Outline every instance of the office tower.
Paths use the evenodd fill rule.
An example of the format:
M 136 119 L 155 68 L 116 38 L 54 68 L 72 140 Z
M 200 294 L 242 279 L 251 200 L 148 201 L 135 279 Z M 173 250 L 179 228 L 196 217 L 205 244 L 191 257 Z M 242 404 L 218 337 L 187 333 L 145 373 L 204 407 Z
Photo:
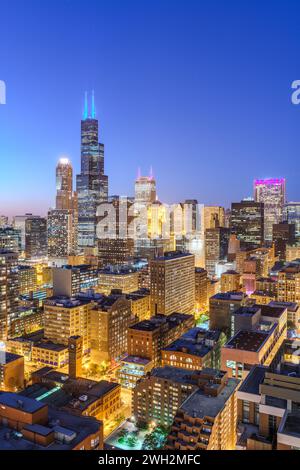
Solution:
M 256 202 L 252 200 L 244 200 L 239 203 L 232 203 L 231 208 L 230 228 L 231 234 L 235 234 L 240 243 L 241 248 L 246 250 L 255 248 L 262 245 L 264 241 L 264 204 L 261 202 Z
M 21 243 L 21 230 L 19 229 L 14 228 L 10 226 L 5 226 L 1 227 L 0 225 L 0 249 L 6 249 L 11 250 L 17 252 L 21 252 L 22 247 Z
M 91 344 L 91 355 L 94 361 L 104 361 L 109 363 L 113 363 L 127 352 L 127 337 L 129 327 L 138 320 L 131 312 L 131 305 L 124 295 L 117 295 L 113 294 L 104 297 L 91 309 L 90 316 Z
M 246 302 L 246 295 L 242 292 L 227 292 L 225 293 L 220 293 L 216 294 L 209 299 L 209 328 L 213 330 L 215 329 L 224 331 L 227 335 L 230 334 L 231 328 L 231 319 L 233 312 Z
M 69 337 L 68 345 L 69 357 L 69 378 L 75 378 L 81 377 L 82 373 L 82 368 L 83 346 L 83 341 L 82 337 L 77 335 L 78 336 L 73 336 Z
M 277 370 L 259 365 L 255 365 L 251 370 L 237 392 L 238 418 L 239 426 L 243 431 L 243 437 L 238 440 L 238 450 L 294 450 L 300 447 L 299 409 L 300 397 L 299 385 L 300 381 L 299 366 L 296 364 L 287 363 L 283 362 Z
M 18 257 L 17 253 L 10 251 L 1 249 L 0 252 L 0 340 L 6 340 L 10 334 L 11 324 L 17 313 L 19 293 L 18 270 L 17 268 L 18 264 Z
M 200 370 L 207 367 L 220 369 L 221 348 L 226 341 L 226 337 L 224 333 L 218 330 L 206 330 L 195 327 L 188 331 L 179 338 L 162 349 L 161 355 L 162 357 L 162 366 L 168 366 L 181 368 L 190 370 Z
M 206 310 L 208 305 L 208 282 L 209 282 L 206 269 L 201 268 L 195 268 L 195 305 L 198 310 Z
M 31 266 L 25 265 L 20 265 L 19 264 L 18 269 L 19 294 L 22 295 L 27 295 L 37 290 L 37 273 L 35 268 Z
M 229 270 L 221 274 L 221 292 L 228 292 L 239 291 L 241 286 L 241 278 L 240 274 L 233 270 Z
M 61 267 L 53 267 L 53 296 L 60 296 L 73 297 L 80 292 L 97 287 L 98 283 L 98 269 L 94 266 L 84 264 L 84 265 L 73 266 L 69 265 L 65 265 Z
M 61 158 L 58 163 L 56 167 L 56 203 L 55 207 L 59 210 L 69 210 L 73 209 L 73 171 L 71 163 L 68 158 Z
M 83 341 L 83 354 L 87 354 L 89 350 L 90 338 L 89 326 L 90 318 L 90 312 L 92 305 L 91 300 L 79 299 L 70 299 L 62 297 L 49 297 L 44 302 L 44 330 L 45 338 L 55 343 L 66 345 L 69 345 L 69 336 L 81 336 Z
M 46 257 L 47 255 L 47 219 L 40 217 L 32 217 L 34 216 L 26 218 L 25 224 L 25 250 L 26 258 L 30 259 Z
M 230 376 L 243 379 L 247 376 L 252 365 L 259 364 L 268 366 L 273 363 L 274 367 L 281 356 L 276 353 L 278 353 L 287 335 L 287 309 L 285 306 L 275 307 L 268 305 L 256 305 L 252 306 L 243 306 L 232 313 L 231 337 L 227 343 L 222 347 L 221 354 L 221 370 L 227 370 Z
M 179 407 L 178 411 L 176 412 L 172 426 L 166 442 L 165 449 L 170 450 L 182 451 L 221 450 L 234 450 L 236 443 L 237 407 L 236 391 L 238 390 L 239 381 L 235 379 L 229 378 L 226 372 L 213 369 L 205 369 L 201 371 L 195 371 L 193 377 L 198 386 Z
M 153 259 L 150 263 L 150 271 L 151 285 L 150 289 L 151 295 L 151 313 L 154 314 L 160 313 L 168 315 L 174 312 L 187 313 L 193 313 L 195 304 L 195 270 L 194 255 L 187 253 L 175 252 L 166 252 L 164 256 Z
M 105 267 L 109 265 L 122 265 L 126 264 L 134 258 L 134 241 L 133 228 L 132 224 L 135 216 L 132 212 L 133 203 L 127 197 L 114 196 L 109 198 L 109 211 L 106 203 L 99 205 L 97 216 L 97 233 L 98 261 L 99 267 Z
M 120 289 L 124 293 L 128 293 L 133 292 L 138 290 L 139 286 L 139 274 L 137 270 L 128 265 L 120 266 L 115 266 L 113 265 L 99 271 L 98 276 L 99 278 L 98 291 L 107 295 L 111 292 L 112 289 Z
M 212 229 L 220 227 L 225 227 L 225 211 L 223 207 L 219 206 L 203 206 L 202 223 L 203 234 L 208 229 Z
M 295 235 L 297 239 L 300 239 L 300 202 L 289 202 L 285 204 L 283 212 L 283 219 L 287 221 L 287 222 L 291 224 L 295 224 Z
M 135 205 L 138 210 L 139 205 L 146 205 L 153 203 L 156 199 L 156 182 L 154 178 L 152 173 L 150 171 L 150 176 L 138 176 L 135 182 Z
M 13 218 L 13 227 L 16 229 L 21 231 L 21 250 L 24 251 L 25 249 L 25 234 L 26 230 L 25 226 L 27 218 L 37 218 L 41 216 L 36 215 L 31 214 L 33 213 L 27 213 L 24 215 L 18 215 Z
M 0 215 L 0 226 L 1 228 L 6 226 L 7 224 L 8 226 L 8 217 L 4 215 Z
M 23 389 L 24 385 L 24 357 L 19 355 L 3 351 L 0 351 L 0 390 L 8 392 L 15 392 Z
M 4 438 L 0 440 L 0 449 L 13 451 L 20 450 L 45 450 L 49 451 L 86 450 L 96 450 L 103 449 L 103 424 L 94 418 L 88 417 L 76 416 L 71 409 L 65 410 L 61 410 L 54 406 L 50 406 L 42 401 L 15 393 L 5 392 L 0 395 L 0 413 L 1 431 L 3 435 L 10 436 L 14 433 L 18 432 L 18 437 L 13 439 Z M 41 392 L 40 397 L 44 394 Z
M 77 236 L 76 224 L 74 218 L 74 211 L 71 209 L 54 209 L 48 211 L 47 224 L 48 250 L 48 256 L 49 262 L 57 265 L 66 264 L 68 261 L 68 256 L 75 253 L 77 249 Z
M 128 344 L 127 348 L 129 356 L 136 356 L 142 358 L 146 358 L 151 360 L 154 367 L 158 366 L 161 361 L 161 349 L 178 338 L 187 331 L 194 326 L 195 321 L 193 316 L 179 313 L 174 313 L 170 315 L 156 315 L 147 320 L 140 321 L 129 328 L 128 333 Z
M 272 242 L 272 226 L 282 221 L 283 211 L 286 197 L 285 190 L 285 181 L 284 177 L 279 179 L 256 179 L 254 182 L 254 196 L 256 202 L 260 202 L 264 204 L 264 238 L 266 242 Z
M 273 225 L 273 242 L 275 246 L 275 255 L 279 260 L 286 261 L 286 245 L 292 245 L 295 241 L 295 224 L 290 223 L 286 222 L 281 222 Z
M 210 228 L 206 229 L 205 234 L 205 267 L 207 271 L 209 276 L 216 276 L 216 265 L 218 261 L 225 260 L 228 253 L 228 249 L 230 230 L 224 227 L 219 227 L 215 228 Z
M 279 270 L 278 275 L 278 301 L 283 302 L 300 302 L 300 260 L 295 260 L 289 263 Z
M 81 121 L 81 171 L 76 180 L 76 184 L 78 199 L 78 246 L 80 250 L 86 247 L 94 247 L 96 243 L 96 218 L 97 208 L 100 203 L 107 200 L 108 194 L 108 178 L 104 173 L 104 144 L 98 142 L 98 121 L 96 117 L 94 99 L 94 93 L 92 96 L 91 110 L 88 109 L 87 94 L 86 92 L 83 117 Z

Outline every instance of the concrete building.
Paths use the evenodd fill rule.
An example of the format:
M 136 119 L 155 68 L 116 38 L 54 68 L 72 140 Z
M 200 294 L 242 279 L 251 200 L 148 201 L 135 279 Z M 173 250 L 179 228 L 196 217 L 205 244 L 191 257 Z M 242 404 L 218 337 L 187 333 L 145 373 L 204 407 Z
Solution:
M 165 447 L 166 450 L 183 451 L 216 450 L 234 450 L 236 441 L 237 408 L 236 391 L 238 387 L 239 381 L 235 379 L 228 378 L 226 372 L 218 370 L 209 369 L 205 369 L 195 373 L 195 377 L 198 382 L 198 386 L 180 406 L 175 416 Z
M 228 292 L 224 293 L 219 293 L 210 298 L 209 303 L 209 325 L 210 329 L 215 329 L 224 331 L 226 333 L 230 332 L 231 326 L 231 316 L 233 312 L 246 302 L 246 295 L 242 292 Z
M 150 263 L 150 274 L 151 280 L 150 284 L 151 300 L 151 313 L 155 314 L 159 313 L 169 315 L 174 312 L 179 312 L 188 314 L 194 312 L 195 300 L 195 265 L 194 256 L 188 253 L 176 252 L 167 252 L 164 256 L 153 259 Z
M 24 387 L 24 357 L 19 355 L 3 351 L 0 351 L 0 390 L 11 392 L 15 392 L 18 391 Z
M 170 315 L 156 315 L 147 320 L 142 321 L 131 326 L 128 331 L 128 344 L 127 349 L 129 355 L 148 359 L 152 361 L 154 367 L 160 365 L 161 359 L 161 350 L 170 343 L 178 338 L 187 331 L 194 326 L 195 321 L 193 316 L 180 313 L 174 313 Z

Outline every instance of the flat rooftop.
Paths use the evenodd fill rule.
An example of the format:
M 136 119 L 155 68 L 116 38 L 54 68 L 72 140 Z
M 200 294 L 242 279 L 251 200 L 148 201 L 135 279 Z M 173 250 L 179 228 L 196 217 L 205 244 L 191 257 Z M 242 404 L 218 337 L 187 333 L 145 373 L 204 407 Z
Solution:
M 269 369 L 263 366 L 258 365 L 252 367 L 249 373 L 239 388 L 239 391 L 252 394 L 258 395 L 260 394 L 259 387 L 262 382 L 263 382 L 265 375 L 268 370 Z
M 299 309 L 299 305 L 295 302 L 288 302 L 270 301 L 268 305 L 272 307 L 276 307 L 287 308 L 287 310 L 291 312 L 295 312 Z
M 62 344 L 49 342 L 41 342 L 34 344 L 34 347 L 49 350 L 59 352 L 63 351 L 68 349 L 68 346 Z
M 298 411 L 293 411 L 291 412 L 287 412 L 283 419 L 279 429 L 278 432 L 281 433 L 293 436 L 294 437 L 300 437 L 300 412 Z
M 268 305 L 261 305 L 261 312 L 262 316 L 270 317 L 275 318 L 280 318 L 280 317 L 284 312 L 286 308 L 286 307 L 274 306 L 270 306 L 270 304 Z
M 48 298 L 44 300 L 44 305 L 49 306 L 53 306 L 67 308 L 75 308 L 90 303 L 90 299 L 84 299 L 80 298 L 80 299 L 76 298 L 72 298 L 63 296 L 54 296 Z
M 211 299 L 217 300 L 234 301 L 239 301 L 243 300 L 246 296 L 246 294 L 242 292 L 225 292 L 223 293 L 218 293 L 211 297 Z
M 161 350 L 164 351 L 175 351 L 182 352 L 200 357 L 203 357 L 210 352 L 214 347 L 206 344 L 205 345 L 205 340 L 216 341 L 218 340 L 220 335 L 220 331 L 214 330 L 209 330 L 207 331 L 197 327 L 191 329 L 179 338 Z
M 255 331 L 241 330 L 235 335 L 226 343 L 224 347 L 233 349 L 242 350 L 253 352 L 258 352 L 261 348 L 270 335 L 270 334 L 274 329 L 276 325 L 274 325 L 270 330 L 266 331 Z
M 167 380 L 178 383 L 197 385 L 195 379 L 192 379 L 192 375 L 195 371 L 179 368 L 168 366 L 154 368 L 151 373 L 151 377 L 155 377 Z
M 195 256 L 190 253 L 178 251 L 172 251 L 170 252 L 164 252 L 166 253 L 162 256 L 157 257 L 152 260 L 151 261 L 151 262 L 160 261 L 166 261 L 173 260 L 181 258 Z
M 0 351 L 0 365 L 4 365 L 8 363 L 12 362 L 18 359 L 23 358 L 23 356 L 8 352 L 4 351 Z
M 257 314 L 261 309 L 260 306 L 254 305 L 256 306 L 245 306 L 239 307 L 235 312 L 234 310 L 233 315 L 237 316 L 250 317 Z
M 0 393 L 0 405 L 7 406 L 16 409 L 21 410 L 28 413 L 33 413 L 41 409 L 47 405 L 41 403 L 34 399 L 30 398 L 14 393 L 2 392 L 4 393 Z
M 203 391 L 199 389 L 193 392 L 182 404 L 179 409 L 190 416 L 199 418 L 203 419 L 205 416 L 210 417 L 216 417 L 224 407 L 226 402 L 236 389 L 239 383 L 237 379 L 230 378 L 227 382 L 223 389 L 219 392 L 217 396 L 207 396 Z
M 150 359 L 138 357 L 138 356 L 127 355 L 120 361 L 123 363 L 128 363 L 140 365 L 144 365 L 143 366 L 151 363 L 152 362 Z
M 160 327 L 163 324 L 168 324 L 169 328 L 170 329 L 176 326 L 186 320 L 190 318 L 194 318 L 193 315 L 186 314 L 174 312 L 170 315 L 157 314 L 147 320 L 143 320 L 130 327 L 131 330 L 149 331 L 153 331 Z

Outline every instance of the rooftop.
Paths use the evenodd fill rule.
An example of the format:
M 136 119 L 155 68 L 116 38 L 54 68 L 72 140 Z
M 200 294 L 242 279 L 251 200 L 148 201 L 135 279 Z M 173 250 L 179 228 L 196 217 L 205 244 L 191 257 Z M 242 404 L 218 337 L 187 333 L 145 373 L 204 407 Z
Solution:
M 4 392 L 0 394 L 0 405 L 7 406 L 16 409 L 21 410 L 28 413 L 34 413 L 39 410 L 46 406 L 46 405 L 35 400 L 27 397 L 21 396 L 16 393 L 10 393 Z
M 48 298 L 44 300 L 44 305 L 51 306 L 61 307 L 66 308 L 74 308 L 78 307 L 82 305 L 86 305 L 91 302 L 90 301 L 89 299 L 84 299 L 80 298 L 80 299 L 76 298 L 72 298 L 64 296 L 54 296 Z
M 0 365 L 3 365 L 14 361 L 21 358 L 23 359 L 23 356 L 8 352 L 0 350 Z
M 243 350 L 253 352 L 258 352 L 261 348 L 270 335 L 271 332 L 273 332 L 276 325 L 272 325 L 274 326 L 267 331 L 254 331 L 240 330 L 225 344 L 224 348 L 230 348 L 239 350 Z
M 252 367 L 249 373 L 239 388 L 239 391 L 248 393 L 253 394 L 259 395 L 259 385 L 263 382 L 267 368 L 263 366 L 258 365 L 253 367 Z
M 219 300 L 236 301 L 242 301 L 246 296 L 246 294 L 242 292 L 226 292 L 222 293 L 218 293 L 211 297 L 211 299 Z
M 205 356 L 208 352 L 212 350 L 213 346 L 212 344 L 207 344 L 206 340 L 213 341 L 217 341 L 220 336 L 220 331 L 214 330 L 204 330 L 200 328 L 196 327 L 191 329 L 179 338 L 170 344 L 166 347 L 161 350 L 164 351 L 181 351 L 185 353 L 201 357 Z
M 210 417 L 216 417 L 224 407 L 226 402 L 234 392 L 238 385 L 239 381 L 230 377 L 225 385 L 223 389 L 219 392 L 217 396 L 209 396 L 205 394 L 203 390 L 199 389 L 193 392 L 183 403 L 180 407 L 180 410 L 192 417 L 197 417 L 203 419 L 205 416 Z
M 150 318 L 151 319 L 141 321 L 130 327 L 130 329 L 138 330 L 143 331 L 153 331 L 159 328 L 163 324 L 167 324 L 169 329 L 174 327 L 186 320 L 193 317 L 193 315 L 184 314 L 175 312 L 170 315 L 157 314 Z
M 176 259 L 181 258 L 194 256 L 190 253 L 179 251 L 171 251 L 169 252 L 165 252 L 163 256 L 159 256 L 159 257 L 153 259 L 152 262 L 159 261 L 167 261 Z

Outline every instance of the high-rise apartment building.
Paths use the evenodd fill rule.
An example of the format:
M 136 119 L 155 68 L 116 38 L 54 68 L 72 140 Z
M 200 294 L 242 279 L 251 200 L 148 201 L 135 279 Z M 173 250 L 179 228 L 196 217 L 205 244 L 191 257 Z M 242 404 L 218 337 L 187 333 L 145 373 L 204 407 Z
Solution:
M 25 225 L 28 218 L 35 218 L 39 217 L 38 215 L 34 215 L 31 213 L 27 213 L 24 215 L 18 215 L 13 218 L 13 227 L 21 232 L 21 250 L 24 251 L 25 249 L 25 242 L 26 234 L 25 236 L 26 229 Z
M 85 100 L 83 118 L 81 121 L 81 171 L 76 180 L 76 184 L 78 199 L 78 246 L 80 250 L 86 247 L 94 247 L 96 243 L 96 218 L 97 208 L 101 201 L 107 201 L 108 193 L 108 178 L 104 173 L 104 144 L 98 142 L 98 121 L 96 117 L 94 98 L 94 94 L 92 95 L 91 110 L 88 109 L 87 95 L 86 93 Z
M 164 256 L 153 259 L 150 263 L 150 269 L 151 285 L 150 289 L 151 297 L 151 314 L 161 313 L 168 315 L 174 312 L 189 313 L 193 312 L 195 304 L 195 267 L 194 256 L 188 253 L 176 252 L 166 252 Z
M 89 352 L 90 342 L 90 311 L 92 307 L 92 303 L 88 300 L 80 299 L 82 300 L 59 297 L 53 297 L 45 300 L 44 303 L 44 331 L 45 337 L 55 343 L 66 345 L 69 345 L 69 336 L 81 336 L 83 341 L 83 353 L 85 354 Z
M 68 260 L 68 256 L 74 254 L 77 249 L 77 236 L 76 224 L 74 218 L 74 211 L 71 209 L 55 209 L 48 211 L 47 225 L 48 247 L 48 258 L 50 262 L 58 265 L 61 264 L 66 264 Z
M 96 305 L 91 309 L 90 316 L 91 344 L 91 356 L 97 361 L 104 361 L 110 363 L 118 359 L 127 352 L 127 342 L 128 330 L 132 324 L 139 320 L 132 314 L 130 301 L 126 299 L 126 296 L 112 294 L 98 301 Z
M 10 329 L 13 319 L 17 314 L 17 312 L 19 297 L 18 262 L 18 254 L 11 251 L 2 249 L 0 252 L 0 340 L 6 340 L 10 333 Z
M 72 297 L 80 292 L 97 287 L 98 283 L 98 269 L 94 266 L 85 264 L 83 265 L 77 265 L 73 266 L 69 265 L 65 265 L 61 267 L 55 267 L 52 269 L 53 273 L 53 296 L 61 296 Z
M 203 209 L 202 218 L 202 223 L 203 232 L 204 234 L 207 229 L 212 229 L 220 227 L 225 227 L 225 211 L 223 207 L 219 206 L 203 206 L 202 211 Z
M 221 278 L 221 292 L 231 292 L 238 291 L 240 290 L 241 282 L 241 278 L 240 274 L 233 270 L 227 270 L 226 272 L 222 273 Z
M 283 211 L 286 197 L 285 178 L 280 178 L 278 179 L 256 179 L 254 182 L 254 193 L 255 201 L 264 204 L 264 237 L 265 241 L 270 242 L 272 241 L 272 231 L 273 225 L 282 221 Z
M 208 305 L 208 284 L 209 282 L 206 269 L 200 268 L 195 268 L 195 305 L 197 309 L 202 310 L 206 310 Z
M 240 240 L 240 245 L 242 249 L 254 249 L 263 244 L 264 240 L 264 204 L 261 202 L 256 202 L 252 200 L 244 200 L 239 203 L 232 203 L 231 208 L 230 228 L 231 234 L 235 234 L 238 240 Z

